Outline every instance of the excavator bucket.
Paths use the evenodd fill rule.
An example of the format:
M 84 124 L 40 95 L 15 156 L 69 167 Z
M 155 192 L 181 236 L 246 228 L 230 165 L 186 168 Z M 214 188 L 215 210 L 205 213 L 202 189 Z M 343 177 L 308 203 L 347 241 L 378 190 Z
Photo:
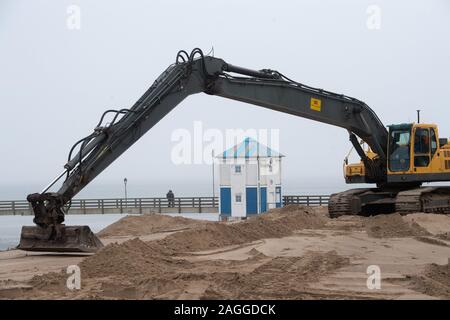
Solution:
M 104 246 L 99 239 L 91 230 L 88 226 L 72 226 L 58 225 L 58 233 L 54 227 L 43 228 L 38 226 L 23 226 L 22 229 L 20 242 L 17 248 L 21 250 L 30 251 L 53 252 L 79 252 L 92 253 Z

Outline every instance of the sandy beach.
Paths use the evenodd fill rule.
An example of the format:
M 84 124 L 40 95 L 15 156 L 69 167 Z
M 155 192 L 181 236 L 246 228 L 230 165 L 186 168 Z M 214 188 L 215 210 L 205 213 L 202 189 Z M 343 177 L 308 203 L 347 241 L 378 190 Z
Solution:
M 425 214 L 420 213 L 403 216 L 396 214 L 370 217 L 348 216 L 332 219 L 328 217 L 326 208 L 313 208 L 289 206 L 247 220 L 234 222 L 212 222 L 160 215 L 127 216 L 103 229 L 98 235 L 106 246 L 93 255 L 31 253 L 15 250 L 0 252 L 0 298 L 7 299 L 417 299 L 450 299 L 450 281 L 448 261 L 450 254 L 450 217 L 446 215 Z M 66 267 L 75 264 L 81 269 L 81 290 L 69 290 L 66 285 L 67 278 Z M 367 286 L 369 266 L 378 266 L 381 273 L 381 289 L 374 289 Z

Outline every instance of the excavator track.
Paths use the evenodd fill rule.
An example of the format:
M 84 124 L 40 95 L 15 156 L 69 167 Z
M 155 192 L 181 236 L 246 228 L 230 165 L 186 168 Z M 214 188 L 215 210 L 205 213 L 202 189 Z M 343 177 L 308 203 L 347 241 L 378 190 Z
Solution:
M 328 207 L 329 214 L 331 218 L 335 218 L 345 215 L 370 215 L 382 213 L 392 213 L 397 212 L 401 214 L 405 214 L 418 212 L 433 213 L 450 213 L 450 187 L 422 187 L 413 189 L 403 190 L 363 189 L 353 189 L 331 195 Z
M 415 212 L 438 213 L 450 213 L 450 187 L 423 187 L 425 188 L 420 188 L 399 192 L 396 198 L 396 204 L 395 202 L 396 211 L 402 214 L 406 214 Z
M 356 209 L 354 205 L 354 199 L 359 195 L 371 189 L 351 189 L 346 191 L 338 193 L 332 194 L 329 199 L 328 208 L 329 214 L 331 218 L 336 218 L 340 216 L 347 215 L 355 215 L 359 213 Z
M 417 188 L 415 189 L 399 192 L 397 195 L 395 205 L 396 212 L 401 214 L 405 214 L 415 212 L 419 212 L 422 210 L 421 197 L 424 192 L 428 192 L 424 190 L 429 188 Z

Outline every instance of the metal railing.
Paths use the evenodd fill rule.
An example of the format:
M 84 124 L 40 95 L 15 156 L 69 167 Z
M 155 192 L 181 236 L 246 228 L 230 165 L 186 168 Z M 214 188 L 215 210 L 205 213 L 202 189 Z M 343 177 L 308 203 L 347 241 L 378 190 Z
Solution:
M 100 213 L 98 214 L 129 212 L 135 213 L 156 212 L 179 212 L 177 213 L 195 211 L 200 213 L 205 210 L 210 211 L 210 210 L 217 211 L 219 201 L 217 197 L 178 197 L 170 201 L 166 198 L 131 198 L 125 199 L 121 198 L 109 199 L 73 199 L 68 214 L 77 214 Z M 0 201 L 0 215 L 33 215 L 32 206 L 25 200 L 17 200 L 15 201 Z
M 329 200 L 330 196 L 328 195 L 287 195 L 283 196 L 283 206 L 293 204 L 309 206 L 324 206 L 328 205 Z
M 125 199 L 121 198 L 103 199 L 73 199 L 68 214 L 94 214 L 117 213 L 122 213 L 126 212 L 139 214 L 153 212 L 161 213 L 204 212 L 217 212 L 219 204 L 219 197 L 177 197 L 171 202 L 166 198 L 131 198 Z M 324 206 L 328 205 L 330 195 L 286 195 L 282 197 L 283 201 L 283 206 L 294 204 L 309 206 Z M 34 215 L 31 206 L 26 200 L 18 200 L 14 201 L 0 201 L 0 215 Z

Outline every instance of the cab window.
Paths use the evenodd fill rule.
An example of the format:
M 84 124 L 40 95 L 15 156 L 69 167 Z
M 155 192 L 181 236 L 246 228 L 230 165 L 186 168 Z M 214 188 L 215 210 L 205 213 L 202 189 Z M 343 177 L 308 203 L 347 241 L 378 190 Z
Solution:
M 427 167 L 430 162 L 430 134 L 428 129 L 422 128 L 417 128 L 415 132 L 414 139 L 414 163 L 415 167 Z
M 391 133 L 389 149 L 389 169 L 394 172 L 397 171 L 405 171 L 409 170 L 410 166 L 410 139 L 411 135 L 410 130 L 393 130 Z
M 430 129 L 431 137 L 431 152 L 432 158 L 436 152 L 438 148 L 437 137 L 434 129 Z

